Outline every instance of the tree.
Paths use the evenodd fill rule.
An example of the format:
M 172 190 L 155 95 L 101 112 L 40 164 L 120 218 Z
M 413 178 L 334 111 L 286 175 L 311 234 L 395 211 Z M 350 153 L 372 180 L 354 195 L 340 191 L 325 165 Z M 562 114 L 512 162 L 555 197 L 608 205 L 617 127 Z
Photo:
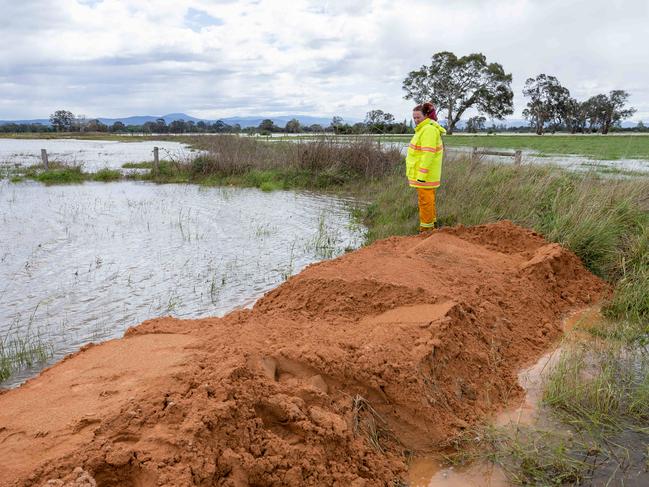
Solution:
M 57 132 L 66 131 L 70 131 L 74 122 L 75 118 L 72 112 L 65 110 L 58 110 L 49 116 L 50 122 L 54 128 Z
M 344 120 L 342 117 L 338 116 L 334 116 L 332 119 L 330 126 L 333 132 L 337 134 L 338 133 L 340 133 L 341 129 L 342 125 L 343 127 Z
M 80 127 L 81 131 L 86 132 L 105 132 L 109 129 L 107 126 L 97 119 L 91 119 L 85 121 L 83 125 Z
M 271 133 L 278 130 L 274 123 L 271 119 L 265 119 L 259 124 L 258 128 L 261 133 Z
M 175 120 L 170 123 L 168 129 L 169 133 L 177 134 L 181 134 L 186 132 L 188 131 L 188 127 L 187 122 L 183 121 L 185 120 L 179 119 L 181 120 Z
M 588 99 L 585 103 L 589 128 L 590 132 L 595 132 L 601 129 L 602 134 L 607 134 L 612 126 L 618 126 L 622 120 L 631 117 L 637 110 L 631 107 L 625 108 L 629 95 L 626 91 L 620 90 L 612 90 L 609 95 L 599 94 Z
M 166 122 L 164 118 L 159 118 L 154 122 L 153 131 L 156 133 L 166 133 L 168 132 L 168 128 Z
M 127 129 L 126 128 L 123 122 L 119 121 L 115 121 L 110 128 L 110 131 L 114 133 L 117 132 L 123 132 Z
M 468 108 L 474 108 L 481 114 L 485 114 L 498 119 L 513 113 L 513 93 L 511 89 L 512 74 L 505 74 L 503 67 L 497 63 L 488 64 L 484 55 L 480 53 L 475 53 L 459 58 L 454 53 L 444 51 L 434 54 L 430 66 L 423 65 L 419 70 L 411 71 L 403 82 L 403 88 L 406 92 L 405 99 L 413 99 L 417 104 L 430 101 L 438 108 L 447 112 L 447 130 L 450 135 L 464 113 Z
M 556 77 L 544 74 L 540 74 L 535 78 L 527 78 L 523 92 L 524 96 L 530 98 L 526 108 L 523 112 L 524 117 L 529 120 L 537 135 L 542 135 L 546 125 L 551 124 L 555 130 L 566 117 L 570 103 L 571 97 L 568 89 L 562 86 Z
M 467 122 L 466 127 L 467 132 L 473 133 L 477 133 L 479 131 L 484 131 L 485 129 L 486 118 L 483 116 L 476 116 L 469 118 Z
M 607 134 L 612 126 L 616 126 L 620 124 L 621 121 L 632 116 L 636 111 L 634 107 L 625 108 L 629 95 L 625 90 L 612 90 L 609 94 L 603 107 L 602 132 L 603 134 Z
M 370 133 L 386 133 L 390 125 L 393 124 L 395 119 L 393 115 L 382 110 L 372 110 L 366 113 L 365 122 Z
M 296 119 L 294 118 L 292 119 L 286 123 L 285 130 L 288 133 L 298 133 L 301 131 L 301 127 L 300 122 Z

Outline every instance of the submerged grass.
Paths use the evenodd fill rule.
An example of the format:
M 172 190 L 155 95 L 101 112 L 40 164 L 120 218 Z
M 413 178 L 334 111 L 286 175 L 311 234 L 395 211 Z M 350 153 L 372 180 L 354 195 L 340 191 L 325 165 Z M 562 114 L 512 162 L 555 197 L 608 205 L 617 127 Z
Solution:
M 14 371 L 24 367 L 30 367 L 33 365 L 44 362 L 52 356 L 53 352 L 51 344 L 45 340 L 39 332 L 35 332 L 32 326 L 35 314 L 35 310 L 24 329 L 20 329 L 18 320 L 14 321 L 4 336 L 0 337 L 0 383 L 10 377 Z

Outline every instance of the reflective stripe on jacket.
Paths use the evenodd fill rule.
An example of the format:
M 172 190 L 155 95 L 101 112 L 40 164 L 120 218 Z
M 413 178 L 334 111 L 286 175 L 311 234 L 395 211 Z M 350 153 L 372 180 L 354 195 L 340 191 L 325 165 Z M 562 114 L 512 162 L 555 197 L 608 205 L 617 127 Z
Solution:
M 436 122 L 427 118 L 415 127 L 415 133 L 410 142 L 406 159 L 406 173 L 410 187 L 425 188 L 435 188 L 439 187 L 440 183 L 443 154 L 443 145 L 441 135 L 445 134 L 446 130 Z

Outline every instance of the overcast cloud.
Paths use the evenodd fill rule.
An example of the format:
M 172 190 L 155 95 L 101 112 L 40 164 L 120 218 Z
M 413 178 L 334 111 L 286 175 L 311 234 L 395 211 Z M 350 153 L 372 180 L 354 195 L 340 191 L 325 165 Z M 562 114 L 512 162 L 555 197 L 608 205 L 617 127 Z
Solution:
M 408 117 L 412 103 L 403 100 L 402 81 L 409 71 L 429 62 L 432 54 L 446 49 L 460 55 L 480 51 L 512 73 L 517 118 L 526 104 L 521 91 L 526 78 L 542 72 L 556 76 L 579 99 L 616 88 L 631 92 L 631 104 L 639 110 L 634 119 L 649 119 L 649 56 L 646 49 L 649 0 L 617 2 L 597 0 L 444 0 L 411 0 L 398 2 L 383 0 L 157 0 L 0 0 L 0 119 L 42 118 L 61 108 L 91 117 L 101 116 L 158 115 L 181 111 L 194 116 L 212 119 L 236 115 L 268 115 L 301 114 L 363 118 L 367 110 L 381 108 L 400 118 Z

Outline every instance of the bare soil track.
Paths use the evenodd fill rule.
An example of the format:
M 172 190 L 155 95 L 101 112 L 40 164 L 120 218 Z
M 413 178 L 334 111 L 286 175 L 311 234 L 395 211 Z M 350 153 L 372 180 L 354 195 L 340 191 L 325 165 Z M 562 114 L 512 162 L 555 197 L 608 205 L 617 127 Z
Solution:
M 0 395 L 0 485 L 135 486 L 255 486 L 304 485 L 369 486 L 390 485 L 405 472 L 405 452 L 434 451 L 465 428 L 521 397 L 516 371 L 538 358 L 561 333 L 561 316 L 600 299 L 609 288 L 585 269 L 574 254 L 530 231 L 504 221 L 486 226 L 445 228 L 426 236 L 389 238 L 331 261 L 312 265 L 260 299 L 251 310 L 237 310 L 224 317 L 193 320 L 153 319 L 129 330 L 124 338 L 83 349 L 19 388 Z

